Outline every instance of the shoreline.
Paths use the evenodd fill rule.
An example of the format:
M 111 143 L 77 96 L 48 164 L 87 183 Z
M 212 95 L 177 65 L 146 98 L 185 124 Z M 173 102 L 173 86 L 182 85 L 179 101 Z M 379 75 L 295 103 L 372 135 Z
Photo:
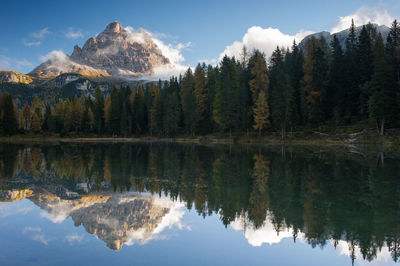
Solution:
M 331 135 L 324 133 L 310 134 L 304 135 L 302 131 L 301 135 L 289 137 L 283 140 L 275 134 L 259 136 L 235 135 L 231 137 L 223 135 L 189 136 L 169 137 L 152 137 L 148 136 L 142 137 L 118 137 L 96 136 L 69 136 L 61 137 L 57 135 L 36 135 L 30 134 L 24 135 L 0 136 L 0 143 L 111 143 L 135 143 L 144 142 L 153 143 L 157 142 L 178 143 L 209 144 L 231 144 L 254 145 L 268 145 L 311 146 L 342 146 L 347 147 L 365 145 L 383 146 L 390 149 L 400 150 L 400 134 L 397 132 L 391 135 L 381 136 L 370 134 L 365 134 L 355 133 L 339 135 Z

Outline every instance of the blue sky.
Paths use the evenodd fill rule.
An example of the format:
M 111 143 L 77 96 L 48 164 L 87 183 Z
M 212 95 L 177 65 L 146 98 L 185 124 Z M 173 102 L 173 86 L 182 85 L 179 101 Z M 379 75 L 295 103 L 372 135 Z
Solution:
M 12 69 L 26 74 L 43 61 L 44 56 L 54 50 L 60 50 L 67 54 L 71 53 L 75 44 L 82 46 L 87 39 L 102 31 L 108 23 L 117 20 L 125 27 L 130 26 L 136 29 L 143 28 L 151 32 L 165 44 L 169 45 L 185 58 L 178 63 L 184 65 L 194 65 L 200 60 L 215 62 L 223 52 L 234 55 L 242 44 L 259 47 L 267 53 L 277 42 L 281 45 L 286 45 L 285 39 L 301 38 L 306 33 L 343 28 L 343 24 L 348 24 L 346 18 L 357 16 L 356 22 L 369 19 L 380 24 L 394 18 L 400 18 L 400 0 L 346 0 L 324 1 L 185 1 L 82 1 L 10 1 L 2 2 L 0 12 L 0 20 L 2 27 L 0 42 L 0 69 Z

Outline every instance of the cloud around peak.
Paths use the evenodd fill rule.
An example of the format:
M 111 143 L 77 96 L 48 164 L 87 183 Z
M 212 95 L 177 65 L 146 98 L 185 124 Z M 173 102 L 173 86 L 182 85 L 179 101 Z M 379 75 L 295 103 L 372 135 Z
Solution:
M 171 76 L 177 76 L 182 73 L 186 71 L 189 66 L 184 64 L 185 59 L 182 53 L 182 51 L 191 47 L 191 42 L 181 43 L 167 43 L 160 39 L 170 36 L 162 33 L 153 33 L 150 31 L 141 28 L 137 30 L 130 26 L 127 26 L 123 28 L 128 31 L 132 40 L 143 43 L 148 39 L 155 43 L 165 57 L 169 59 L 170 64 L 159 66 L 154 69 L 152 74 L 142 77 L 151 80 L 163 79 L 167 79 Z
M 379 6 L 377 7 L 361 7 L 354 13 L 346 16 L 340 17 L 338 21 L 335 25 L 330 31 L 332 33 L 336 33 L 349 28 L 351 24 L 352 18 L 356 26 L 362 25 L 366 24 L 370 22 L 375 24 L 382 25 L 390 26 L 394 19 L 385 8 Z

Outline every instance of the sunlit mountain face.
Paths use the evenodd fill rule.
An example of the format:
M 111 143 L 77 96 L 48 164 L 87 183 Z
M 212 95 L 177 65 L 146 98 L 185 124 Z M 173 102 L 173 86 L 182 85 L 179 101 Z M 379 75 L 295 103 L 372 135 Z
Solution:
M 346 150 L 273 147 L 268 148 L 184 145 L 155 143 L 115 144 L 52 144 L 22 145 L 0 144 L 0 237 L 8 245 L 0 244 L 0 249 L 12 251 L 29 244 L 37 260 L 30 264 L 40 264 L 43 250 L 60 254 L 70 249 L 70 258 L 59 264 L 65 264 L 78 257 L 74 247 L 89 254 L 95 253 L 99 264 L 105 264 L 111 257 L 125 265 L 129 260 L 128 254 L 135 254 L 137 260 L 151 264 L 157 260 L 146 253 L 147 247 L 167 251 L 175 260 L 174 252 L 189 253 L 200 248 L 211 258 L 224 260 L 228 264 L 240 264 L 242 258 L 250 264 L 260 264 L 267 256 L 272 262 L 276 256 L 283 264 L 292 264 L 294 258 L 302 265 L 332 265 L 346 263 L 382 265 L 397 262 L 400 251 L 400 159 L 394 154 Z M 236 258 L 244 248 L 251 257 Z M 9 261 L 10 257 L 1 255 L 0 262 Z M 203 258 L 193 264 L 210 263 Z M 30 259 L 21 257 L 15 264 Z M 170 245 L 170 250 L 162 245 Z

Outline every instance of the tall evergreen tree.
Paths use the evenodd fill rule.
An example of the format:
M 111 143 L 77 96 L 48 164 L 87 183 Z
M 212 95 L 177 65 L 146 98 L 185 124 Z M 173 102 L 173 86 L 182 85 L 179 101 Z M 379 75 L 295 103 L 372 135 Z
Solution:
M 251 93 L 252 102 L 254 103 L 252 107 L 254 112 L 257 108 L 255 103 L 258 103 L 258 108 L 267 109 L 262 111 L 263 115 L 267 115 L 263 119 L 269 120 L 269 113 L 270 115 L 269 106 L 269 78 L 267 73 L 267 69 L 266 62 L 262 53 L 257 50 L 250 59 L 249 67 L 250 67 L 251 80 L 249 82 L 249 86 Z M 260 93 L 263 92 L 263 97 L 265 98 L 265 102 L 261 106 Z M 254 125 L 260 124 L 256 122 L 256 115 L 258 114 L 253 113 L 253 117 Z M 260 130 L 260 126 L 257 126 L 257 129 L 259 129 L 259 133 L 266 126 L 262 125 Z M 259 110 L 259 116 L 261 110 Z M 257 120 L 260 121 L 259 118 Z
M 292 118 L 291 119 L 293 125 L 299 125 L 305 123 L 305 115 L 306 111 L 304 99 L 304 91 L 301 82 L 303 79 L 303 70 L 304 56 L 302 51 L 297 45 L 294 40 L 290 53 L 287 53 L 285 61 L 285 66 L 286 72 L 290 78 L 290 82 L 293 88 Z
M 189 67 L 182 78 L 180 95 L 183 114 L 184 131 L 190 134 L 194 134 L 196 127 L 196 99 L 194 93 L 194 77 L 192 72 Z
M 261 90 L 257 98 L 253 109 L 254 117 L 254 123 L 253 128 L 258 131 L 260 137 L 263 129 L 265 129 L 270 123 L 269 117 L 270 115 L 267 100 L 266 95 L 264 90 Z
M 178 97 L 176 92 L 171 92 L 173 93 L 168 94 L 165 99 L 165 110 L 169 110 L 163 113 L 163 127 L 166 135 L 169 136 L 173 136 L 178 133 L 179 127 L 180 114 L 179 101 Z
M 386 125 L 393 126 L 398 125 L 399 115 L 399 110 L 397 98 L 397 92 L 396 73 L 392 65 L 388 63 L 388 58 L 386 55 L 382 38 L 379 38 L 375 50 L 375 65 L 374 74 L 372 80 L 372 95 L 369 103 L 370 113 L 370 117 L 375 120 L 378 133 L 382 136 L 384 134 Z
M 238 105 L 239 107 L 239 95 L 238 90 L 239 82 L 238 77 L 236 60 L 233 57 L 232 59 L 226 56 L 224 56 L 221 63 L 221 67 L 218 80 L 217 82 L 216 93 L 213 105 L 213 113 L 214 121 L 219 125 L 222 130 L 229 130 L 231 136 L 231 134 L 233 129 L 237 127 L 239 120 Z
M 322 102 L 322 96 L 327 86 L 327 59 L 325 54 L 321 46 L 320 40 L 315 39 L 317 38 L 312 37 L 307 41 L 305 46 L 306 52 L 306 56 L 303 69 L 304 69 L 304 77 L 303 81 L 305 94 L 305 99 L 307 110 L 307 114 L 308 122 L 314 124 L 318 124 L 323 120 L 324 116 Z
M 210 123 L 209 125 L 210 120 L 209 115 L 210 115 L 208 106 L 209 100 L 207 81 L 206 77 L 205 66 L 198 64 L 195 70 L 194 77 L 194 85 L 195 107 L 196 107 L 195 114 L 197 126 L 198 127 L 197 132 L 203 134 L 210 131 Z
M 111 94 L 111 103 L 109 121 L 110 131 L 113 135 L 116 134 L 118 135 L 120 132 L 120 124 L 121 104 L 120 89 L 119 89 L 115 87 L 114 88 Z
M 325 104 L 325 111 L 329 113 L 329 109 L 332 111 L 331 115 L 338 121 L 344 116 L 345 110 L 345 106 L 343 103 L 347 102 L 346 95 L 346 70 L 344 66 L 345 62 L 343 51 L 339 40 L 335 34 L 331 44 L 332 53 L 332 59 L 329 74 L 329 89 L 330 93 L 327 95 L 327 99 L 331 99 L 330 103 L 333 105 Z
M 93 111 L 95 122 L 95 127 L 98 134 L 99 134 L 104 132 L 104 98 L 99 86 L 97 86 L 95 90 L 95 98 L 94 102 Z
M 14 103 L 10 94 L 9 93 L 5 93 L 4 95 L 3 93 L 2 101 L 3 103 L 1 104 L 2 108 L 0 111 L 2 114 L 2 122 L 3 132 L 7 135 L 12 135 L 16 133 L 17 131 L 18 126 L 17 119 L 15 111 Z
M 282 140 L 286 137 L 286 128 L 292 124 L 292 112 L 296 111 L 293 105 L 293 89 L 291 85 L 289 76 L 282 71 L 278 74 L 277 84 L 273 91 L 271 102 L 272 106 L 271 105 L 272 115 L 272 120 L 274 127 L 281 131 Z

